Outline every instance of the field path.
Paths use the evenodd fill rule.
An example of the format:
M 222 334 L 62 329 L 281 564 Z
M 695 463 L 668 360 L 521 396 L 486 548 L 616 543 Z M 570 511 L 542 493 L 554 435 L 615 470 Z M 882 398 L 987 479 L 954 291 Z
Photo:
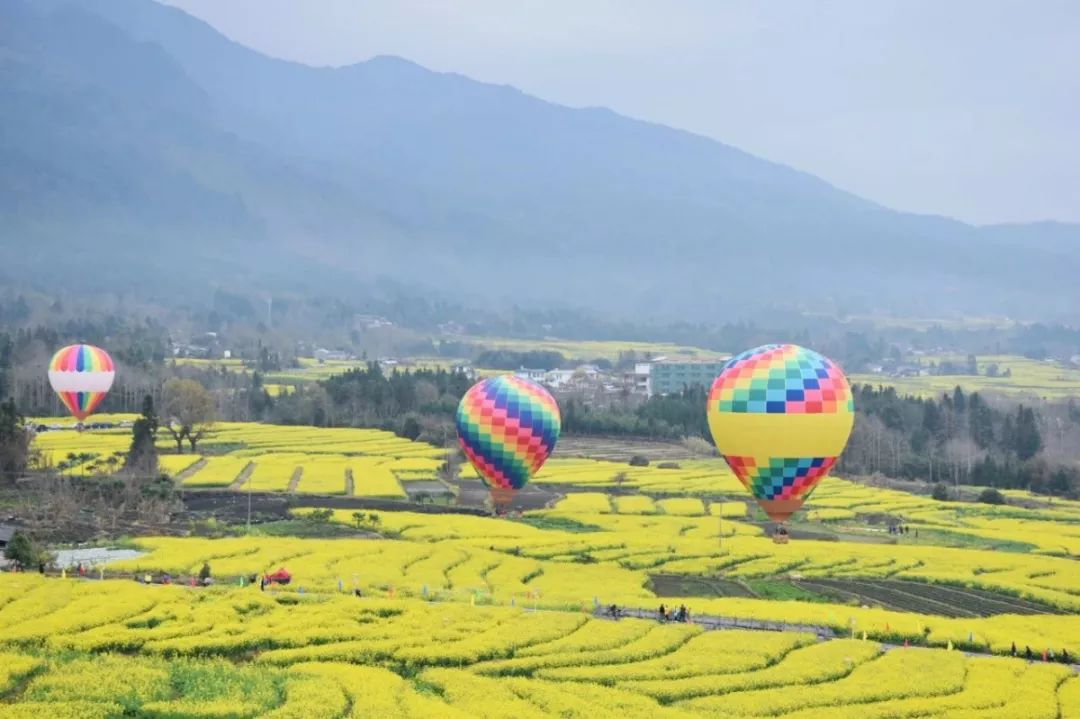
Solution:
M 801 632 L 817 634 L 819 641 L 846 638 L 847 634 L 838 634 L 830 627 L 818 625 L 796 624 L 704 615 L 691 615 L 691 622 L 708 630 L 736 629 L 783 632 Z M 657 611 L 637 608 L 620 608 L 620 616 L 657 620 Z M 905 648 L 926 649 L 930 648 L 939 649 L 943 647 L 925 647 L 914 645 L 909 647 L 867 639 L 882 646 L 886 651 Z M 986 651 L 957 650 L 968 656 L 1002 656 Z M 594 616 L 599 619 L 614 620 L 607 612 L 605 606 L 594 610 Z M 1080 674 L 1080 663 L 1070 664 L 1074 672 Z
M 815 634 L 822 640 L 833 639 L 837 638 L 836 632 L 830 627 L 820 625 L 798 624 L 702 615 L 692 615 L 691 619 L 694 624 L 701 626 L 707 630 L 734 629 L 744 629 L 768 631 L 802 632 Z M 637 608 L 620 608 L 620 615 L 630 617 L 657 620 L 657 611 Z M 606 612 L 606 608 L 602 607 L 593 612 L 596 617 L 604 619 L 613 619 Z M 657 600 L 666 604 L 662 597 Z
M 207 460 L 203 458 L 194 463 L 174 476 L 174 480 L 182 483 L 182 482 L 202 469 L 207 465 Z
M 295 494 L 297 490 L 299 482 L 300 482 L 304 471 L 302 466 L 297 466 L 292 473 L 286 492 Z
M 229 486 L 229 490 L 240 491 L 247 482 L 254 471 L 256 465 L 254 461 L 250 461 L 238 475 L 234 481 Z

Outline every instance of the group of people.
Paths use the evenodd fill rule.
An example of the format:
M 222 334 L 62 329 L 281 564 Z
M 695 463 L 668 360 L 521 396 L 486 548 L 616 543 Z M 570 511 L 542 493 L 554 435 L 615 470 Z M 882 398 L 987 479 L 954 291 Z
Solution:
M 160 574 L 156 580 L 149 571 L 143 575 L 140 581 L 144 584 L 150 585 L 155 583 L 159 584 L 168 585 L 173 583 L 172 575 L 166 572 Z
M 905 535 L 910 534 L 910 526 L 903 524 L 889 524 L 889 533 L 896 535 Z M 918 537 L 918 531 L 916 528 L 915 532 L 915 536 Z
M 1069 654 L 1068 649 L 1063 649 L 1059 654 L 1055 655 L 1054 649 L 1048 648 L 1041 653 L 1041 660 L 1044 662 L 1052 662 L 1059 661 L 1064 664 L 1071 664 L 1073 661 L 1073 656 Z M 1022 656 L 1029 661 L 1035 661 L 1036 656 L 1028 644 L 1026 645 Z M 1019 656 L 1015 641 L 1011 646 L 1010 654 L 1014 657 Z
M 677 609 L 661 604 L 658 611 L 658 617 L 660 621 L 669 622 L 673 621 L 685 623 L 690 621 L 690 614 L 688 608 L 684 605 L 680 605 Z

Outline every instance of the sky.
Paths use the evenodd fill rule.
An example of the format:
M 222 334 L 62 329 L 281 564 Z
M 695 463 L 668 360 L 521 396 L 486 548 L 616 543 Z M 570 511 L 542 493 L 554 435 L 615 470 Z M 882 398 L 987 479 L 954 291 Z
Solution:
M 312 65 L 348 65 L 379 55 L 398 55 L 437 71 L 456 72 L 481 81 L 514 86 L 543 99 L 575 107 L 604 106 L 622 114 L 699 133 L 767 159 L 807 171 L 856 194 L 900 210 L 945 215 L 976 224 L 1049 220 L 1080 222 L 1080 3 L 1072 0 L 358 0 L 164 0 L 208 22 L 230 38 L 269 55 Z

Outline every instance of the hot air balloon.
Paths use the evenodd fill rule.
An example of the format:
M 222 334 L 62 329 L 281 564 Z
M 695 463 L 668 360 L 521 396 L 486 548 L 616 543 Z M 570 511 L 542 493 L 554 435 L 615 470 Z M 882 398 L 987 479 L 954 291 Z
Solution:
M 560 432 L 561 416 L 556 400 L 540 385 L 512 374 L 482 379 L 468 390 L 459 404 L 456 415 L 456 424 L 460 445 L 484 482 L 489 487 L 494 504 L 503 513 L 517 490 L 521 489 L 541 467 L 553 450 Z
M 715 444 L 728 465 L 770 518 L 777 522 L 784 522 L 801 506 L 820 480 L 828 474 L 846 445 L 854 420 L 853 395 L 848 381 L 838 365 L 813 351 L 792 344 L 769 344 L 739 354 L 728 361 L 712 385 L 707 402 L 707 418 Z
M 51 386 L 71 413 L 81 422 L 96 410 L 112 385 L 115 373 L 112 359 L 104 350 L 87 344 L 78 344 L 65 347 L 56 352 L 49 364 L 48 376 Z

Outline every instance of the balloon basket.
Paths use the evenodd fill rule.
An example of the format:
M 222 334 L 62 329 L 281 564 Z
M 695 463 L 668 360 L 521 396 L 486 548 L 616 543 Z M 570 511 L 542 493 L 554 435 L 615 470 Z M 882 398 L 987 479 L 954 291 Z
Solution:
M 772 541 L 776 544 L 788 544 L 790 540 L 789 532 L 783 524 L 778 524 L 772 535 Z
M 500 488 L 491 488 L 490 493 L 494 511 L 497 516 L 507 516 L 516 490 L 509 488 Z

